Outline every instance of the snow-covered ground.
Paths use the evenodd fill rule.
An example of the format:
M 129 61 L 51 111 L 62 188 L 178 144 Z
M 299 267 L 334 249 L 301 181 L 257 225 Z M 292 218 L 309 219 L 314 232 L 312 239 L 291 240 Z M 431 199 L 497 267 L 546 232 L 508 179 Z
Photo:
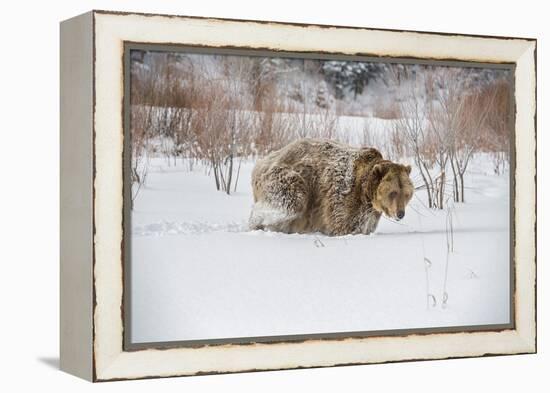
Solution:
M 132 342 L 150 342 L 415 328 L 509 323 L 509 175 L 494 175 L 488 159 L 476 156 L 466 177 L 466 204 L 456 204 L 452 210 L 454 252 L 449 254 L 446 290 L 449 298 L 444 302 L 445 270 L 447 255 L 447 224 L 449 211 L 436 211 L 425 208 L 425 191 L 418 191 L 408 207 L 405 219 L 398 223 L 383 219 L 375 235 L 331 237 L 318 234 L 292 235 L 248 230 L 247 223 L 252 203 L 250 180 L 253 162 L 243 164 L 237 192 L 229 196 L 215 190 L 213 179 L 200 166 L 190 172 L 182 162 L 169 166 L 165 159 L 151 159 L 146 185 L 138 194 L 132 216 L 132 305 Z

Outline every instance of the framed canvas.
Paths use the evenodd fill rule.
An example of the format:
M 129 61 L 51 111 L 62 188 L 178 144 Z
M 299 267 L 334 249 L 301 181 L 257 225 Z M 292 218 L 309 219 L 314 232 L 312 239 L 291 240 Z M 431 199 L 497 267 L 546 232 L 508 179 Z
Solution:
M 536 39 L 497 37 L 99 11 L 92 12 L 61 22 L 61 369 L 86 379 L 99 381 L 514 354 L 536 353 Z

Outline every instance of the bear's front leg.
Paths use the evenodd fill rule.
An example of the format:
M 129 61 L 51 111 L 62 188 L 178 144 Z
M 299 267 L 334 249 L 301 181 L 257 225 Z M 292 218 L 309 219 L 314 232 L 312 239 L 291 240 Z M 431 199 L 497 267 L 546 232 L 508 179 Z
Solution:
M 368 235 L 375 232 L 376 229 L 380 220 L 381 214 L 377 212 L 370 212 L 367 216 L 362 226 L 361 231 L 362 234 Z

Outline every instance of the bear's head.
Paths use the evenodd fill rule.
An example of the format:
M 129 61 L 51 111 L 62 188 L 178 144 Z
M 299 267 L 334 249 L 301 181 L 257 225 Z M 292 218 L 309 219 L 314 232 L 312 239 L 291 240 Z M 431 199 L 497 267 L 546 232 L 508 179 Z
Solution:
M 380 213 L 383 213 L 390 218 L 400 220 L 405 216 L 405 209 L 413 195 L 414 187 L 410 178 L 411 167 L 408 165 L 403 165 L 387 161 L 376 164 L 372 169 L 371 178 L 373 189 L 371 195 L 371 202 L 374 209 Z

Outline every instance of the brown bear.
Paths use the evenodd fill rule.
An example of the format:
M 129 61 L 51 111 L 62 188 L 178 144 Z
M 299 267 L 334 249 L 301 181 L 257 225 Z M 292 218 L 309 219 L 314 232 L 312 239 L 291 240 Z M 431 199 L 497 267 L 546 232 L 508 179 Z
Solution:
M 254 204 L 249 223 L 251 229 L 260 229 L 288 233 L 302 233 L 319 232 L 332 236 L 352 234 L 369 234 L 375 231 L 382 214 L 394 219 L 399 220 L 404 217 L 406 206 L 413 194 L 414 188 L 409 176 L 412 167 L 384 160 L 380 152 L 373 148 L 356 148 L 334 141 L 318 139 L 300 139 L 277 151 L 271 153 L 256 163 L 252 173 L 252 181 Z

